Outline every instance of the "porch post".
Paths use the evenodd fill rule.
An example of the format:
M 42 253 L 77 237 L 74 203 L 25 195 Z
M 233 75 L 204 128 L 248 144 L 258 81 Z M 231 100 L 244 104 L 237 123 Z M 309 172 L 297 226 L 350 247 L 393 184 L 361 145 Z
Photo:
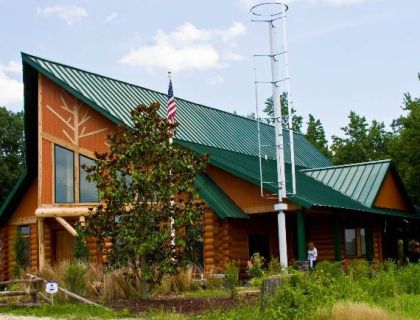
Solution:
M 297 242 L 298 260 L 301 261 L 305 261 L 307 257 L 306 256 L 306 238 L 305 219 L 303 210 L 298 210 L 297 213 Z
M 340 261 L 342 260 L 341 253 L 341 249 L 342 237 L 341 232 L 342 234 L 341 225 L 341 218 L 336 212 L 334 215 L 334 225 L 333 229 L 334 237 L 334 245 L 335 259 L 336 261 Z
M 42 270 L 45 266 L 45 242 L 44 223 L 44 218 L 39 218 L 37 219 L 38 233 L 38 250 L 39 258 L 39 270 Z

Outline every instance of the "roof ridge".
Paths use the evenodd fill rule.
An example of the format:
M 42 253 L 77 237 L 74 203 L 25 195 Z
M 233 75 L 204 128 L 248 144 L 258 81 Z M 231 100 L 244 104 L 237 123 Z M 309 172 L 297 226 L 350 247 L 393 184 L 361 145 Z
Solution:
M 58 65 L 75 70 L 103 78 L 109 80 L 134 87 L 140 88 L 147 91 L 157 93 L 166 96 L 167 94 L 163 92 L 145 87 L 125 81 L 114 78 L 98 73 L 89 71 L 63 63 L 47 59 L 30 54 L 23 52 L 21 52 L 22 57 L 34 58 Z M 179 97 L 176 97 L 177 100 L 179 100 L 201 106 L 202 107 L 224 113 L 241 118 L 248 120 L 248 121 L 257 122 L 257 120 L 249 118 L 243 115 L 238 114 L 206 105 Z M 275 127 L 273 125 L 262 122 L 260 124 L 271 127 Z M 293 131 L 293 133 L 299 135 L 304 136 L 304 134 L 300 132 Z M 289 132 L 289 128 L 283 128 L 283 130 Z
M 324 167 L 312 168 L 301 170 L 303 172 L 316 171 L 333 169 L 351 167 L 364 165 L 368 165 L 380 163 L 386 163 L 386 162 L 390 163 L 393 161 L 390 159 L 385 159 L 383 160 L 378 160 L 363 162 L 353 163 L 340 165 L 336 165 Z

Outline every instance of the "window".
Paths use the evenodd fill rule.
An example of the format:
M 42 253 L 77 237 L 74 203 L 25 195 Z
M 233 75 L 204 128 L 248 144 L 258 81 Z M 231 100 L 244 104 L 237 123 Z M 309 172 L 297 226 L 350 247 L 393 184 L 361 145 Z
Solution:
M 30 226 L 28 225 L 21 225 L 23 226 L 18 226 L 17 231 L 17 232 L 20 236 L 22 241 L 20 245 L 15 249 L 18 252 L 14 252 L 19 255 L 16 258 L 16 262 L 25 270 L 28 266 L 29 268 L 30 260 Z
M 86 176 L 87 178 L 87 172 L 83 169 L 83 165 L 90 167 L 95 165 L 95 161 L 91 159 L 81 155 L 79 157 L 80 168 L 79 173 L 79 182 L 80 186 L 79 190 L 80 194 L 80 202 L 86 202 L 90 203 L 94 202 L 98 202 L 98 193 L 97 188 L 95 183 L 87 181 Z
M 75 195 L 74 194 L 74 156 L 73 152 L 69 150 L 56 145 L 55 146 L 55 203 L 69 203 L 74 202 Z
M 349 228 L 345 230 L 345 252 L 346 256 L 353 257 L 362 257 L 366 256 L 366 232 L 365 228 Z
M 250 258 L 253 254 L 258 253 L 268 261 L 269 261 L 271 257 L 270 252 L 270 246 L 269 237 L 265 235 L 254 234 L 250 234 L 248 239 L 249 255 Z

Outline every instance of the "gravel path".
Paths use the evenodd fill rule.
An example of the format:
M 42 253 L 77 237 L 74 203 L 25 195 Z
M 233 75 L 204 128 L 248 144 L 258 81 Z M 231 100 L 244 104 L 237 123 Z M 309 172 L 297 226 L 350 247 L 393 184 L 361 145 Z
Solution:
M 0 319 L 3 320 L 52 320 L 52 318 L 46 317 L 27 316 L 19 316 L 4 314 L 0 314 Z

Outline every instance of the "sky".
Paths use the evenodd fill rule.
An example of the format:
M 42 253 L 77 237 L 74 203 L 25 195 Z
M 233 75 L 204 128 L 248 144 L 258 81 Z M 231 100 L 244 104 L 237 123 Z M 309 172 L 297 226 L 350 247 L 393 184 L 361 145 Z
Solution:
M 172 71 L 175 96 L 227 111 L 235 111 L 244 115 L 255 111 L 254 67 L 252 55 L 267 53 L 269 46 L 266 23 L 251 23 L 249 8 L 257 2 L 253 0 L 215 0 L 211 1 L 173 0 L 119 0 L 77 0 L 71 1 L 49 0 L 0 0 L 0 104 L 14 111 L 22 110 L 23 95 L 20 52 L 24 52 L 164 92 L 168 89 L 167 71 Z M 401 106 L 404 93 L 408 92 L 420 98 L 420 83 L 416 75 L 420 70 L 420 0 L 288 0 L 287 27 L 291 83 L 291 92 L 297 112 L 306 118 L 309 113 L 322 120 L 328 136 L 340 133 L 340 128 L 347 124 L 347 115 L 353 110 L 371 120 L 376 119 L 389 124 L 402 113 Z M 269 61 L 260 57 L 256 62 L 258 80 L 269 80 Z M 259 106 L 270 93 L 270 87 L 259 85 Z

